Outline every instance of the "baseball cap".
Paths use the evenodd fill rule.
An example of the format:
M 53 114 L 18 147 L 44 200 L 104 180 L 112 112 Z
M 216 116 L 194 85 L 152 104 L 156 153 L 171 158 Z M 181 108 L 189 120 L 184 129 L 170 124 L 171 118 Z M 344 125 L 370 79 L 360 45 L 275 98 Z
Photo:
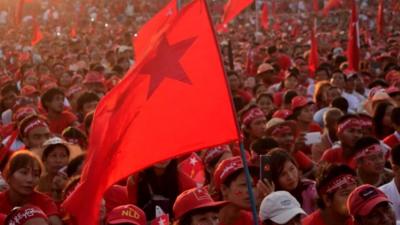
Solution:
M 242 160 L 240 156 L 234 156 L 236 157 L 229 158 L 224 160 L 219 163 L 214 173 L 214 180 L 215 186 L 218 190 L 219 189 L 226 179 L 231 175 L 237 171 L 238 171 L 244 168 L 244 166 Z M 249 165 L 249 169 L 254 167 L 255 166 Z
M 204 152 L 203 160 L 205 164 L 209 164 L 210 163 L 215 159 L 221 157 L 224 153 L 229 152 L 231 151 L 228 145 L 223 145 L 208 149 L 207 149 L 205 153 Z
M 267 63 L 262 63 L 259 67 L 258 65 L 257 74 L 259 74 L 269 71 L 274 71 L 274 70 L 273 66 Z
M 189 212 L 196 209 L 211 208 L 218 208 L 228 203 L 224 201 L 214 201 L 209 194 L 204 188 L 192 188 L 194 189 L 187 190 L 181 193 L 177 198 L 175 202 L 173 207 L 173 211 L 175 216 L 175 220 L 180 218 Z
M 139 208 L 136 206 L 131 204 L 127 204 L 127 205 L 118 206 L 108 213 L 106 221 L 107 221 L 107 224 L 114 224 L 125 223 L 137 225 L 146 225 L 146 216 L 144 212 Z
M 22 207 L 18 207 L 13 209 L 9 215 L 5 218 L 6 224 L 22 225 L 33 219 L 36 219 L 41 218 L 47 221 L 47 217 L 45 213 L 39 208 L 35 206 L 29 204 Z
M 272 116 L 272 118 L 274 118 L 287 119 L 291 114 L 292 116 L 292 111 L 287 109 L 280 109 L 276 111 L 275 112 Z
M 260 206 L 259 216 L 262 221 L 269 220 L 273 221 L 275 223 L 280 224 L 284 224 L 299 214 L 306 215 L 305 211 L 301 207 L 299 203 L 291 194 L 286 191 L 275 191 L 270 194 L 264 198 Z
M 382 191 L 375 187 L 369 184 L 365 184 L 358 187 L 352 191 L 347 200 L 347 206 L 351 215 L 354 216 L 365 216 L 369 214 L 374 207 L 383 202 L 390 202 L 387 197 Z
M 58 137 L 52 137 L 43 143 L 43 150 L 42 157 L 46 156 L 50 153 L 48 152 L 50 148 L 48 147 L 55 145 L 61 145 L 65 146 L 68 151 L 69 154 L 70 152 L 70 148 L 69 150 L 68 142 Z
M 297 96 L 293 98 L 291 102 L 291 108 L 294 112 L 295 109 L 303 107 L 309 104 L 310 104 L 314 103 L 306 98 L 307 97 L 301 96 Z

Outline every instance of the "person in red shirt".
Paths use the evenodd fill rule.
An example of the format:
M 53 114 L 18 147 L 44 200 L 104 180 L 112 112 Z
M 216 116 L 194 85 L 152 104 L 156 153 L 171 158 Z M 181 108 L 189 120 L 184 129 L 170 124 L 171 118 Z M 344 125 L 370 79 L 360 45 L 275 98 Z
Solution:
M 24 143 L 27 149 L 41 148 L 43 143 L 48 139 L 50 138 L 51 132 L 50 132 L 48 124 L 45 118 L 41 116 L 35 115 L 30 115 L 21 121 L 19 127 L 19 135 L 21 136 Z
M 353 160 L 354 151 L 353 149 L 355 144 L 363 135 L 362 127 L 361 122 L 358 116 L 349 114 L 343 116 L 338 120 L 337 131 L 337 136 L 340 141 L 340 145 L 332 148 L 325 151 L 321 158 L 322 162 L 334 163 L 345 164 L 349 166 L 355 170 L 355 164 Z
M 390 147 L 393 148 L 397 145 L 400 144 L 400 107 L 397 107 L 393 109 L 391 116 L 392 125 L 395 129 L 395 133 L 391 134 L 385 138 L 384 138 L 383 142 Z
M 57 134 L 61 134 L 63 130 L 69 126 L 77 125 L 77 117 L 72 113 L 68 111 L 64 110 L 64 102 L 65 96 L 63 91 L 58 88 L 52 88 L 47 91 L 41 96 L 41 102 L 43 107 L 46 111 L 50 129 L 53 133 Z
M 222 201 L 214 201 L 208 193 L 204 188 L 195 188 L 186 191 L 180 194 L 177 198 L 175 202 L 173 207 L 174 217 L 176 222 L 175 225 L 217 225 L 219 221 L 218 213 L 221 207 L 229 203 Z
M 353 224 L 346 205 L 346 201 L 349 195 L 357 186 L 356 174 L 352 169 L 345 165 L 331 164 L 327 164 L 321 168 L 318 174 L 316 186 L 319 197 L 318 201 L 319 209 L 313 213 L 304 218 L 301 225 L 351 225 Z
M 7 191 L 0 193 L 0 213 L 9 214 L 14 207 L 29 204 L 39 207 L 49 218 L 49 222 L 53 225 L 61 225 L 62 221 L 59 217 L 59 212 L 55 203 L 46 195 L 35 191 L 34 189 L 38 183 L 42 171 L 42 167 L 40 160 L 32 153 L 28 151 L 18 151 L 11 157 L 6 166 L 4 172 L 4 176 L 10 188 Z
M 48 217 L 46 215 L 40 208 L 30 205 L 25 205 L 24 207 L 20 207 L 13 209 L 11 213 L 5 218 L 4 224 L 7 225 L 11 224 L 18 225 L 49 225 Z
M 297 96 L 292 99 L 291 103 L 292 117 L 296 120 L 299 133 L 300 132 L 322 132 L 321 128 L 317 123 L 313 122 L 313 115 L 314 111 L 313 109 L 314 103 L 310 100 L 303 96 Z
M 240 116 L 241 120 L 242 128 L 245 138 L 244 143 L 246 149 L 250 149 L 250 146 L 252 142 L 265 136 L 266 124 L 266 117 L 264 113 L 258 106 L 254 105 L 250 105 L 244 109 L 238 114 L 242 115 Z

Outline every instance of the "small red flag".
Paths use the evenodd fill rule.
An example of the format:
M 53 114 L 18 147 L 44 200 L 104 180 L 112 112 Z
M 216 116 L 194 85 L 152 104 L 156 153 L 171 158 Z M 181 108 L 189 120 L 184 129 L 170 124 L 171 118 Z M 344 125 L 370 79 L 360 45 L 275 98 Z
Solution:
M 178 165 L 179 171 L 194 181 L 198 186 L 202 186 L 203 185 L 205 180 L 204 165 L 201 159 L 196 153 L 192 153 L 191 156 L 184 160 Z
M 384 0 L 379 0 L 378 10 L 377 17 L 377 32 L 381 35 L 383 35 L 384 31 Z
M 171 0 L 166 6 L 141 28 L 139 32 L 133 38 L 133 45 L 135 53 L 135 57 L 136 61 L 141 60 L 149 47 L 148 43 L 150 42 L 152 38 L 156 37 L 151 35 L 153 35 L 160 31 L 160 28 L 170 21 L 177 13 L 177 0 Z
M 314 12 L 318 12 L 319 10 L 319 0 L 313 0 L 313 8 Z
M 165 214 L 162 209 L 158 206 L 156 206 L 156 218 L 153 220 L 152 220 L 150 225 L 169 225 L 169 218 L 168 214 Z
M 33 26 L 32 24 L 33 29 L 33 33 L 31 43 L 32 46 L 34 46 L 40 42 L 43 38 L 43 35 L 40 29 L 40 25 L 37 23 L 36 19 L 34 19 L 32 20 Z
M 70 32 L 70 37 L 72 38 L 76 38 L 77 34 L 76 25 L 75 23 L 73 24 L 72 24 Z
M 324 16 L 327 16 L 330 10 L 332 10 L 332 9 L 340 7 L 342 5 L 342 1 L 340 0 L 329 0 L 325 5 L 324 10 L 323 8 L 323 12 Z
M 121 179 L 150 166 L 155 163 L 200 149 L 219 145 L 237 140 L 239 135 L 227 82 L 224 74 L 223 65 L 205 0 L 194 0 L 183 8 L 172 20 L 161 28 L 153 41 L 148 43 L 151 47 L 140 61 L 134 67 L 129 70 L 124 79 L 101 100 L 96 109 L 90 135 L 88 155 L 84 167 L 81 180 L 77 188 L 63 204 L 64 208 L 78 224 L 93 225 L 97 224 L 100 202 L 104 192 L 107 188 Z
M 262 26 L 266 31 L 269 27 L 269 15 L 268 4 L 265 2 L 262 7 L 261 24 Z
M 319 63 L 318 48 L 318 41 L 316 37 L 316 33 L 317 27 L 316 20 L 314 17 L 314 21 L 313 26 L 311 30 L 311 49 L 308 60 L 309 66 L 310 75 L 313 77 L 315 76 L 315 72 L 317 68 Z
M 355 0 L 352 0 L 351 4 L 352 10 L 352 12 L 349 27 L 349 29 L 348 36 L 349 34 L 347 51 L 348 63 L 348 69 L 352 71 L 358 71 L 359 67 L 360 55 L 359 51 L 360 45 L 359 28 L 358 19 L 357 8 Z
M 217 25 L 217 28 L 218 32 L 222 32 L 226 31 L 227 26 L 230 21 L 232 20 L 245 9 L 251 4 L 253 3 L 253 0 L 228 0 L 224 7 L 224 13 L 221 20 L 221 23 Z

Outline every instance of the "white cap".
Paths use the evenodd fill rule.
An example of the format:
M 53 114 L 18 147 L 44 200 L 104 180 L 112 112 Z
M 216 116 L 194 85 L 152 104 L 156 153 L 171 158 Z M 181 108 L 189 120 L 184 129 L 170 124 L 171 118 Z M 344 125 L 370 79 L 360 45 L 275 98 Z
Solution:
M 305 211 L 301 207 L 299 203 L 291 194 L 286 191 L 277 191 L 270 194 L 264 198 L 261 204 L 260 209 L 259 216 L 262 221 L 269 220 L 273 221 L 274 223 L 281 224 L 285 224 L 299 214 L 306 215 Z

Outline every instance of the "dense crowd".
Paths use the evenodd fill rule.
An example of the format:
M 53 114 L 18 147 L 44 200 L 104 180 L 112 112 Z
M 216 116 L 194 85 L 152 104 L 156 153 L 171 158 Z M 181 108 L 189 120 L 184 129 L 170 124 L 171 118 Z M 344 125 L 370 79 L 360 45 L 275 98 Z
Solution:
M 261 5 L 249 8 L 228 25 L 227 32 L 217 33 L 233 100 L 242 134 L 241 141 L 206 149 L 158 163 L 111 186 L 104 195 L 98 224 L 125 224 L 146 225 L 152 221 L 157 224 L 196 225 L 249 225 L 254 223 L 245 166 L 240 155 L 240 142 L 245 148 L 250 178 L 259 224 L 317 225 L 389 225 L 400 224 L 400 3 L 385 0 L 384 31 L 377 32 L 378 1 L 357 0 L 359 14 L 360 62 L 358 71 L 348 69 L 348 47 L 350 8 L 346 1 L 327 15 L 313 11 L 311 1 L 268 1 L 269 19 L 262 24 Z M 168 1 L 113 0 L 103 1 L 53 0 L 33 1 L 32 6 L 25 10 L 18 25 L 14 24 L 16 4 L 8 0 L 0 3 L 0 141 L 0 224 L 52 225 L 75 224 L 74 219 L 61 205 L 79 182 L 86 155 L 94 111 L 101 98 L 119 83 L 135 62 L 133 39 L 141 26 L 163 7 Z M 315 71 L 310 70 L 311 31 L 315 20 L 318 45 L 318 64 Z M 215 23 L 219 20 L 223 12 L 224 1 L 209 0 L 209 7 Z M 41 40 L 33 44 L 34 22 L 40 24 Z M 324 1 L 319 1 L 321 9 Z

